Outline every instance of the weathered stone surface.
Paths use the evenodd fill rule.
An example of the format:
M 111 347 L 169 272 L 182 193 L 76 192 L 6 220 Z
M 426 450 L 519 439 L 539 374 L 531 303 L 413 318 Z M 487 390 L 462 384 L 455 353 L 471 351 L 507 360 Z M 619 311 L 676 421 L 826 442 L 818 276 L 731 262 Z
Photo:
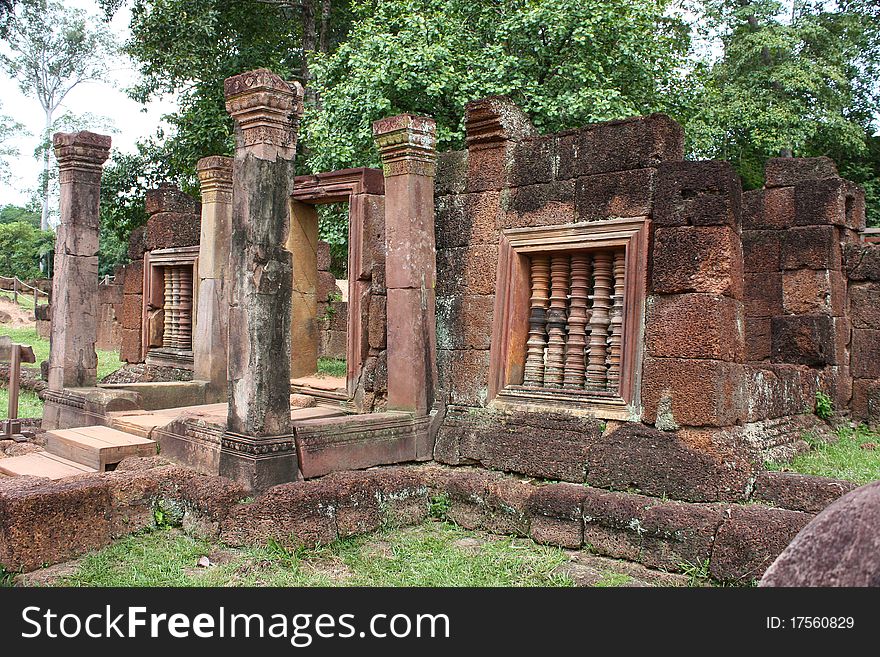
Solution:
M 782 246 L 782 269 L 823 269 L 840 270 L 842 266 L 842 254 L 838 230 L 835 226 L 791 227 L 786 233 Z
M 761 586 L 861 587 L 880 586 L 880 536 L 876 529 L 880 524 L 880 482 L 874 482 L 848 493 L 816 516 L 791 542 L 767 570 L 760 582 Z
M 438 154 L 435 181 L 435 194 L 439 196 L 463 193 L 465 191 L 467 170 L 467 150 L 442 152 Z
M 858 420 L 864 421 L 870 426 L 880 426 L 880 382 L 869 379 L 865 380 L 857 379 L 853 381 L 852 408 L 853 417 Z
M 880 378 L 880 330 L 862 329 L 854 329 L 852 333 L 852 375 L 858 378 Z
M 379 487 L 373 479 L 359 472 L 337 472 L 327 476 L 321 482 L 332 491 L 331 499 L 335 499 L 335 513 L 338 536 L 342 538 L 374 531 L 381 527 L 383 519 L 380 503 L 381 495 Z
M 450 297 L 441 297 L 437 299 L 437 349 L 473 349 L 488 350 L 490 346 L 494 308 L 494 297 L 490 296 L 465 295 Z
M 839 317 L 845 313 L 847 282 L 841 271 L 801 269 L 803 270 L 786 271 L 782 273 L 783 311 L 787 314 L 826 314 Z
M 131 261 L 135 261 L 142 260 L 145 252 L 147 250 L 146 241 L 146 226 L 140 226 L 132 230 L 129 240 L 129 245 L 128 254 Z
M 558 179 L 564 179 L 593 174 L 656 167 L 662 162 L 682 160 L 684 153 L 684 134 L 681 126 L 662 113 L 646 116 L 589 125 L 579 129 L 558 134 Z
M 511 413 L 462 408 L 450 408 L 439 433 L 435 453 L 435 459 L 449 463 L 478 462 L 486 467 L 533 476 L 581 483 L 585 480 L 588 447 L 602 433 L 598 421 L 588 418 L 577 418 L 563 413 L 545 412 L 517 412 Z
M 765 186 L 769 188 L 791 186 L 806 181 L 812 181 L 838 177 L 837 169 L 833 160 L 827 157 L 817 157 L 813 158 L 770 158 L 765 165 Z
M 771 320 L 772 342 L 771 360 L 776 363 L 788 363 L 815 366 L 833 365 L 843 362 L 845 342 L 841 346 L 841 341 L 845 332 L 842 321 L 826 315 L 776 316 Z
M 745 334 L 746 362 L 764 361 L 770 358 L 771 350 L 771 322 L 770 318 L 757 318 L 747 317 L 745 324 Z
M 488 403 L 488 385 L 490 354 L 488 350 L 466 349 L 468 350 L 438 350 L 438 369 L 441 379 L 447 387 L 448 401 L 453 404 L 482 407 Z
M 701 227 L 656 228 L 653 253 L 652 290 L 656 293 L 673 294 L 691 292 L 716 294 L 742 299 L 743 271 L 742 248 L 739 235 L 729 227 Z
M 437 280 L 437 296 L 453 296 L 458 294 L 491 295 L 495 293 L 498 252 L 498 245 L 477 245 L 469 248 L 463 247 L 445 249 L 437 251 L 437 268 L 444 274 Z
M 32 477 L 0 478 L 0 562 L 9 571 L 30 571 L 42 566 L 66 561 L 87 551 L 100 548 L 108 544 L 111 538 L 111 510 L 110 489 L 106 482 L 94 477 L 84 477 L 55 481 Z
M 588 491 L 584 487 L 567 484 L 550 484 L 536 489 L 526 503 L 526 509 L 531 517 L 530 536 L 534 541 L 573 549 L 580 548 L 583 544 L 583 522 L 582 505 Z
M 192 246 L 198 245 L 201 231 L 200 224 L 200 215 L 196 213 L 166 212 L 160 212 L 150 216 L 147 223 L 145 237 L 146 247 L 148 251 L 159 249 Z
M 450 500 L 450 507 L 446 515 L 456 523 L 467 529 L 481 529 L 490 513 L 488 503 L 489 487 L 490 483 L 498 480 L 500 475 L 482 470 L 472 470 L 468 469 L 451 473 L 445 480 L 444 489 Z
M 576 198 L 577 217 L 580 222 L 618 217 L 631 217 L 646 216 L 651 213 L 654 199 L 655 173 L 653 169 L 640 169 L 636 170 L 586 176 L 577 179 Z
M 538 183 L 551 182 L 555 177 L 556 159 L 556 135 L 543 136 L 523 139 L 513 145 L 511 149 L 510 182 L 512 186 L 530 185 Z
M 745 314 L 749 317 L 769 318 L 783 313 L 783 298 L 782 273 L 776 272 L 768 272 L 766 273 L 748 273 L 744 275 L 744 294 Z
M 708 294 L 682 294 L 676 295 L 650 296 L 647 301 L 646 334 L 648 354 L 657 357 L 682 358 L 704 358 L 738 362 L 743 359 L 744 339 L 744 314 L 742 302 L 723 296 Z
M 758 364 L 745 367 L 743 381 L 748 402 L 746 409 L 746 420 L 753 421 L 809 413 L 813 409 L 818 383 L 815 371 L 809 368 L 785 364 Z
M 125 265 L 125 274 L 123 288 L 124 295 L 142 295 L 144 287 L 143 274 L 143 261 L 135 261 Z
M 143 358 L 142 350 L 141 333 L 139 330 L 131 329 L 122 329 L 122 339 L 120 351 L 120 360 L 130 363 L 137 363 L 142 362 Z
M 693 502 L 738 501 L 746 499 L 752 473 L 752 466 L 718 435 L 709 432 L 695 444 L 682 440 L 694 437 L 692 432 L 664 432 L 636 423 L 625 423 L 618 430 L 599 438 L 588 448 L 587 482 L 590 486 L 624 491 L 634 488 L 647 495 Z
M 782 187 L 778 188 L 748 191 L 743 194 L 743 230 L 767 229 L 780 230 L 788 228 L 794 225 L 795 206 L 794 187 Z
M 743 370 L 741 365 L 717 360 L 656 358 L 645 358 L 643 367 L 642 396 L 645 420 L 650 423 L 656 422 L 659 414 L 663 415 L 667 405 L 672 421 L 681 426 L 699 426 L 722 427 L 735 425 L 742 415 L 742 384 Z
M 435 198 L 436 209 L 435 216 L 436 243 L 438 249 L 467 246 L 471 244 L 493 244 L 497 242 L 499 235 L 498 227 L 500 222 L 500 192 L 491 191 L 481 193 L 440 196 Z
M 412 467 L 390 467 L 369 471 L 381 493 L 380 507 L 383 515 L 383 523 L 389 525 L 405 525 L 418 524 L 427 518 L 429 509 L 429 489 L 426 475 Z
M 715 531 L 721 519 L 720 507 L 669 502 L 639 495 L 609 492 L 587 487 L 587 495 L 583 503 L 584 525 L 584 543 L 595 553 L 613 557 L 639 561 L 651 567 L 678 570 L 686 564 L 700 564 L 709 556 Z
M 752 505 L 731 507 L 725 511 L 725 518 L 717 532 L 710 562 L 710 573 L 717 580 L 731 582 L 748 582 L 759 579 L 768 567 L 810 520 L 811 515 L 802 512 Z
M 263 544 L 272 539 L 287 547 L 312 546 L 329 543 L 338 538 L 334 507 L 328 498 L 326 489 L 319 481 L 282 484 L 268 489 L 251 503 L 239 505 L 229 515 L 222 527 L 221 540 L 229 545 L 238 546 L 250 544 Z
M 739 178 L 730 163 L 719 161 L 664 162 L 658 169 L 657 200 L 653 218 L 657 226 L 671 227 L 693 225 L 697 226 L 724 225 L 736 228 L 741 224 L 742 199 Z
M 368 328 L 368 334 L 369 346 L 373 349 L 384 349 L 386 345 L 386 326 L 387 322 L 386 309 L 386 296 L 372 295 L 370 298 Z
M 781 508 L 812 513 L 817 513 L 839 498 L 857 487 L 854 483 L 847 481 L 801 474 L 792 472 L 761 472 L 756 479 L 753 494 L 754 499 Z
M 795 185 L 795 224 L 800 226 L 823 225 L 846 225 L 846 204 L 848 183 L 839 177 L 820 180 L 810 180 Z
M 502 191 L 501 198 L 501 208 L 500 227 L 505 229 L 514 228 L 567 224 L 576 221 L 578 217 L 575 201 L 575 181 L 568 180 L 524 186 Z
M 846 273 L 849 279 L 855 281 L 871 281 L 880 282 L 880 243 L 862 243 L 860 244 L 848 244 L 844 249 Z
M 781 243 L 786 233 L 776 230 L 744 230 L 742 234 L 744 269 L 745 273 L 771 273 L 780 271 L 781 265 Z
M 860 285 L 853 285 L 849 286 L 850 309 L 850 316 L 853 328 L 864 329 L 880 329 L 880 285 L 872 283 Z

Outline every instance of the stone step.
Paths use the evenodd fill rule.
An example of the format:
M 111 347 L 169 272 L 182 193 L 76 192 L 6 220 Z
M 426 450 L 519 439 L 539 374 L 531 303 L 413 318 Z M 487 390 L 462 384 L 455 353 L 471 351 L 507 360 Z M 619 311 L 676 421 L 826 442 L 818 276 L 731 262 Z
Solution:
M 98 425 L 71 429 L 49 431 L 46 436 L 46 450 L 53 454 L 102 472 L 109 466 L 115 465 L 125 458 L 133 456 L 151 456 L 156 454 L 156 444 L 153 440 L 105 426 Z
M 53 480 L 97 471 L 96 469 L 87 466 L 50 453 L 41 451 L 4 459 L 0 459 L 0 473 L 10 476 L 30 476 L 45 477 Z

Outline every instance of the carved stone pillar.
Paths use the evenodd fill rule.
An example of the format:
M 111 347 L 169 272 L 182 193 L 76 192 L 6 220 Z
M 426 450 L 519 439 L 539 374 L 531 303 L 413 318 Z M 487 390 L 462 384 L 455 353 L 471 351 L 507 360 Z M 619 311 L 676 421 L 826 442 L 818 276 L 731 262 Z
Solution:
M 607 385 L 607 374 L 608 330 L 610 322 L 610 317 L 612 282 L 612 255 L 609 251 L 595 254 L 593 262 L 594 274 L 593 303 L 590 324 L 591 332 L 587 371 L 587 388 L 593 390 L 605 390 Z
M 50 390 L 57 391 L 70 387 L 87 387 L 96 385 L 97 297 L 99 233 L 99 202 L 102 165 L 108 159 L 111 142 L 111 137 L 88 132 L 56 133 L 52 138 L 59 169 L 61 223 L 56 233 L 55 265 L 53 281 L 51 343 L 48 380 Z
M 624 250 L 619 250 L 614 253 L 613 268 L 613 303 L 611 312 L 608 358 L 608 372 L 607 387 L 609 391 L 617 393 L 619 388 L 621 369 L 623 329 L 623 311 L 625 288 L 625 273 L 626 267 Z
M 433 407 L 436 384 L 436 343 L 435 292 L 436 264 L 434 222 L 434 192 L 436 125 L 433 119 L 404 114 L 374 122 L 373 133 L 383 164 L 385 179 L 385 211 L 387 314 L 388 408 L 426 414 Z
M 297 82 L 288 83 L 264 68 L 225 79 L 226 108 L 235 121 L 236 148 L 233 167 L 232 228 L 229 261 L 230 294 L 228 324 L 228 418 L 222 446 L 220 473 L 257 489 L 298 478 L 298 469 L 290 415 L 290 330 L 292 279 L 292 256 L 286 248 L 290 225 L 289 204 L 293 187 L 297 121 L 301 114 L 303 89 Z
M 232 211 L 233 158 L 217 156 L 200 159 L 197 165 L 202 197 L 198 276 L 198 301 L 196 331 L 193 342 L 194 378 L 208 381 L 212 390 L 225 393 L 227 386 L 227 323 L 229 303 L 227 296 L 227 272 L 230 248 Z
M 547 341 L 546 328 L 546 319 L 550 293 L 550 260 L 548 255 L 536 254 L 530 258 L 530 276 L 531 290 L 528 340 L 523 385 L 533 387 L 542 387 L 545 373 L 544 352 Z

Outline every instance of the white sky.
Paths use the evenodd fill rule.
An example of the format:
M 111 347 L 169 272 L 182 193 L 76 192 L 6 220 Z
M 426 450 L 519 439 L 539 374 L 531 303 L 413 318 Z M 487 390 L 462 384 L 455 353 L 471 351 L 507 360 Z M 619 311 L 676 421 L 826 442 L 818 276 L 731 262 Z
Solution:
M 60 116 L 66 110 L 76 114 L 89 113 L 107 117 L 116 130 L 112 134 L 113 147 L 126 152 L 133 152 L 137 141 L 153 134 L 160 124 L 162 115 L 172 112 L 177 108 L 173 98 L 150 102 L 145 113 L 142 106 L 126 96 L 123 90 L 137 81 L 138 75 L 126 58 L 120 57 L 119 61 L 111 63 L 105 81 L 80 84 L 70 93 L 56 116 Z M 18 148 L 21 156 L 9 160 L 12 177 L 8 184 L 0 183 L 0 206 L 9 203 L 24 205 L 30 200 L 33 189 L 37 186 L 41 164 L 33 156 L 43 124 L 43 113 L 38 101 L 26 97 L 20 92 L 17 82 L 9 79 L 4 72 L 0 72 L 0 90 L 1 112 L 23 124 L 32 136 L 9 141 Z M 114 18 L 110 26 L 118 41 L 122 42 L 128 38 L 129 12 L 124 7 Z M 100 13 L 96 0 L 65 0 L 66 5 L 83 9 L 94 15 Z

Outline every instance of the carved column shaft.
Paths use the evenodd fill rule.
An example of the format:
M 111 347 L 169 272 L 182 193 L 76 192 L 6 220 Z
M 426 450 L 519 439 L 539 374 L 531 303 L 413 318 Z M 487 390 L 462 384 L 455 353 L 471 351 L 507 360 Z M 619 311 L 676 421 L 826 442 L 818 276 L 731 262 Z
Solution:
M 548 339 L 546 364 L 544 376 L 544 386 L 550 388 L 561 388 L 564 378 L 567 313 L 570 266 L 568 254 L 553 254 L 551 258 L 551 288 L 550 303 L 547 315 L 547 331 Z
M 228 325 L 229 431 L 241 435 L 261 438 L 291 434 L 290 401 L 290 308 L 292 289 L 292 258 L 285 247 L 289 230 L 289 200 L 293 185 L 297 122 L 302 110 L 302 87 L 297 83 L 288 83 L 268 70 L 260 69 L 229 78 L 224 83 L 227 110 L 235 121 L 236 147 L 234 162 L 231 248 L 229 252 L 229 275 L 231 279 Z
M 100 183 L 103 163 L 108 159 L 111 142 L 111 137 L 88 132 L 56 133 L 52 138 L 59 169 L 61 222 L 56 234 L 55 261 L 52 302 L 53 315 L 48 383 L 51 390 L 59 391 L 66 387 L 83 387 L 96 385 L 97 358 L 95 347 L 97 339 L 97 305 Z
M 595 255 L 593 261 L 593 274 L 594 280 L 592 313 L 590 319 L 590 337 L 587 373 L 587 388 L 593 390 L 605 390 L 607 383 L 607 352 L 608 330 L 610 322 L 610 316 L 612 284 L 612 254 L 608 252 L 600 252 Z
M 588 308 L 590 284 L 592 273 L 592 267 L 591 256 L 587 253 L 582 252 L 571 254 L 571 296 L 568 323 L 568 334 L 566 348 L 564 388 L 582 389 L 585 384 Z
M 549 303 L 550 289 L 550 261 L 548 256 L 541 254 L 536 254 L 530 257 L 530 280 L 531 288 L 529 330 L 526 359 L 524 369 L 524 386 L 543 387 L 544 377 L 544 352 L 547 341 L 546 331 L 547 317 L 547 308 Z
M 607 387 L 609 391 L 617 392 L 619 388 L 621 370 L 623 329 L 623 312 L 625 288 L 625 250 L 619 250 L 614 253 L 613 268 L 613 278 L 614 282 L 613 295 L 613 304 L 611 312 L 608 358 L 608 374 Z

